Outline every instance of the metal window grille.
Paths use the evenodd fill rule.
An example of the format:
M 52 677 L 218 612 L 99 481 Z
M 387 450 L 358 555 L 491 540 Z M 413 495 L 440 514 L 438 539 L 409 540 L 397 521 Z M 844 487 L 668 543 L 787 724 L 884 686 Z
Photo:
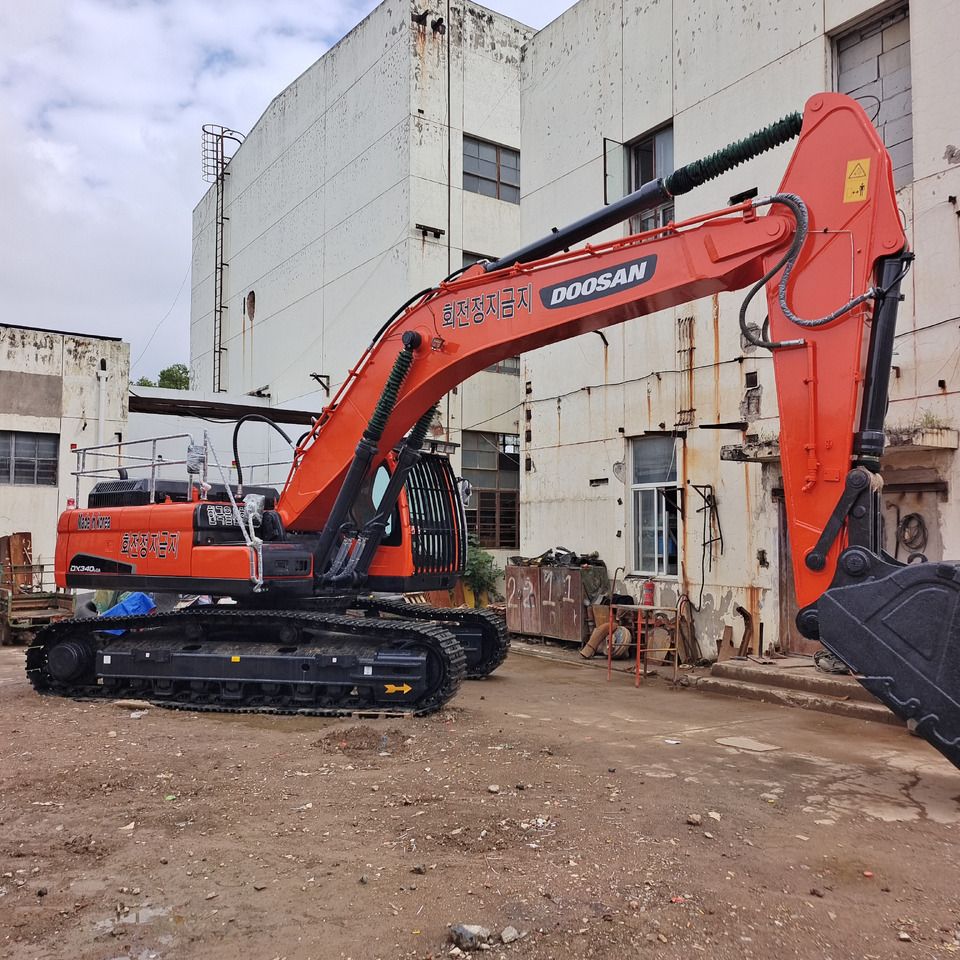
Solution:
M 32 433 L 13 431 L 0 431 L 0 484 L 20 485 L 56 486 L 58 482 L 59 435 L 54 434 Z
M 463 190 L 518 204 L 520 200 L 520 156 L 519 151 L 464 135 L 463 142 Z
M 476 536 L 479 547 L 500 549 L 519 549 L 519 435 L 465 431 L 462 437 L 462 475 L 473 487 L 466 513 L 468 531 Z

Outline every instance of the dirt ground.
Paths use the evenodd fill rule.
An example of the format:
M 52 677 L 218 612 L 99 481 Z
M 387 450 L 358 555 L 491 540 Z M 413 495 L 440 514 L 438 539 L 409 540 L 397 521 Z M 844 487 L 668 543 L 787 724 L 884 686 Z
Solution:
M 457 955 L 450 925 L 482 925 L 492 934 L 486 955 L 507 960 L 750 958 L 927 958 L 960 951 L 960 772 L 899 727 L 717 697 L 653 680 L 636 689 L 630 675 L 514 654 L 492 678 L 465 686 L 443 714 L 419 720 L 295 718 L 196 714 L 39 698 L 22 677 L 23 648 L 2 648 L 0 657 L 0 958 L 271 960 L 386 960 Z

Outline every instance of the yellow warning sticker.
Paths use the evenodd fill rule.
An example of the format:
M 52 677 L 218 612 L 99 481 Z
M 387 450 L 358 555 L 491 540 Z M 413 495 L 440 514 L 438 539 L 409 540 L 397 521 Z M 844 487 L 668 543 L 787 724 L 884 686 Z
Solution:
M 241 658 L 238 656 L 232 656 L 230 661 L 235 663 L 240 662 Z
M 843 203 L 866 201 L 868 194 L 868 185 L 870 165 L 870 159 L 865 159 L 848 161 L 847 165 L 843 199 Z

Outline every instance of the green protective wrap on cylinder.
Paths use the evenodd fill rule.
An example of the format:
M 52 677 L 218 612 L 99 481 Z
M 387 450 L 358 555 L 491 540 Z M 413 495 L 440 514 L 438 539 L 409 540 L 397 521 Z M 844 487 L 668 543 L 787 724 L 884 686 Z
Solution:
M 413 349 L 405 347 L 397 357 L 380 397 L 377 406 L 363 435 L 364 439 L 376 444 L 381 438 L 396 402 L 400 387 L 413 361 Z
M 752 158 L 799 135 L 802 124 L 802 114 L 793 113 L 744 139 L 736 142 L 705 158 L 693 162 L 664 178 L 664 186 L 673 197 L 683 194 Z
M 419 449 L 422 445 L 429 427 L 438 408 L 439 404 L 435 404 L 420 418 L 410 432 L 408 439 L 408 445 L 415 449 Z

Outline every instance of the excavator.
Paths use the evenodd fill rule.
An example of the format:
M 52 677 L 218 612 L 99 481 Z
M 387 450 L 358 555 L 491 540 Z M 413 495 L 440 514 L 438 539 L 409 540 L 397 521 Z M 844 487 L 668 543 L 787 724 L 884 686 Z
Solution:
M 96 483 L 85 506 L 72 505 L 59 517 L 55 576 L 62 587 L 219 596 L 222 602 L 161 613 L 67 620 L 45 627 L 27 651 L 27 674 L 38 692 L 81 699 L 128 697 L 194 710 L 256 710 L 326 715 L 405 713 L 424 716 L 449 702 L 466 676 L 486 676 L 505 658 L 509 639 L 493 618 L 481 612 L 402 605 L 383 595 L 450 588 L 463 567 L 468 542 L 462 491 L 446 457 L 425 448 L 436 403 L 464 379 L 504 358 L 723 291 L 748 290 L 739 315 L 743 337 L 772 352 L 781 425 L 780 451 L 801 632 L 839 657 L 871 692 L 960 768 L 960 659 L 954 658 L 960 567 L 941 562 L 898 562 L 881 548 L 880 465 L 900 284 L 912 261 L 896 202 L 890 158 L 863 108 L 845 95 L 814 95 L 798 113 L 656 181 L 575 223 L 496 261 L 478 263 L 411 297 L 383 326 L 295 449 L 283 490 L 262 489 L 206 482 L 205 448 L 188 447 L 185 481 L 122 477 Z M 649 210 L 796 136 L 798 140 L 777 193 L 612 241 L 584 242 L 641 211 Z M 747 322 L 748 305 L 765 290 L 767 317 L 761 324 Z

